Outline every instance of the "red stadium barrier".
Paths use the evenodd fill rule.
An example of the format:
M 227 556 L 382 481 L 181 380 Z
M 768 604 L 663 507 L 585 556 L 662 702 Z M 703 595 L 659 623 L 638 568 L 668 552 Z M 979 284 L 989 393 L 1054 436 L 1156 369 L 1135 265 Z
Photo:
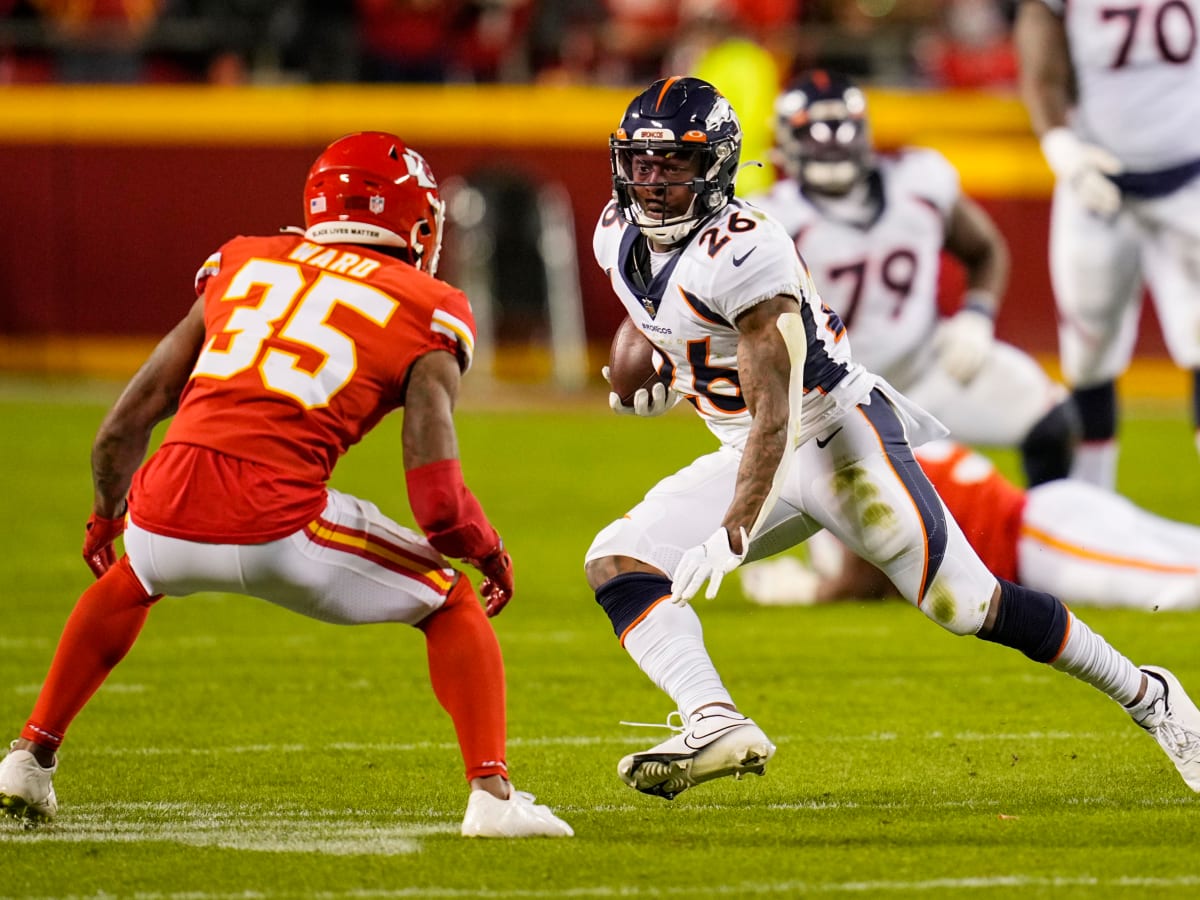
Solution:
M 237 233 L 266 233 L 301 221 L 300 188 L 309 163 L 326 142 L 346 132 L 377 127 L 398 132 L 426 155 L 440 179 L 508 165 L 534 182 L 558 181 L 569 191 L 574 213 L 587 332 L 592 341 L 607 342 L 622 315 L 591 258 L 590 241 L 596 217 L 610 195 L 606 139 L 630 94 L 626 90 L 543 88 L 106 88 L 5 88 L 0 95 L 0 196 L 9 226 L 0 232 L 0 337 L 10 348 L 48 339 L 147 337 L 160 335 L 174 324 L 192 302 L 192 275 L 218 243 Z M 1054 354 L 1056 343 L 1046 255 L 1050 179 L 1019 105 L 1012 97 L 871 93 L 876 141 L 885 148 L 913 142 L 939 148 L 960 168 L 965 189 L 994 215 L 1012 248 L 1013 273 L 999 327 L 1000 336 L 1035 353 Z M 1147 311 L 1138 352 L 1155 356 L 1164 353 L 1157 326 Z M 945 295 L 953 297 L 956 274 L 947 270 Z M 0 353 L 0 368 L 22 356 Z

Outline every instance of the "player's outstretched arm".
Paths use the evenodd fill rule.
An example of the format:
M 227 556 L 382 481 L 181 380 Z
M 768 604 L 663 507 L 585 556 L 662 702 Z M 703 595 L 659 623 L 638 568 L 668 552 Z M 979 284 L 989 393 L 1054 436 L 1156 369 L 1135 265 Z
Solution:
M 1039 138 L 1051 130 L 1066 125 L 1068 112 L 1074 100 L 1074 85 L 1066 34 L 1062 21 L 1041 0 L 1021 0 L 1013 30 L 1014 44 L 1019 63 L 1018 88 L 1028 112 L 1033 130 Z
M 433 548 L 445 556 L 466 561 L 485 575 L 481 588 L 489 617 L 498 614 L 513 596 L 512 560 L 495 528 L 491 525 L 479 503 L 463 482 L 453 415 L 462 376 L 454 354 L 436 349 L 419 357 L 410 369 L 405 398 L 405 413 L 402 432 L 404 465 L 410 505 L 416 520 Z
M 1014 27 L 1014 40 L 1019 63 L 1019 91 L 1028 111 L 1032 127 L 1039 138 L 1044 157 L 1058 180 L 1069 185 L 1086 208 L 1105 219 L 1115 214 L 1121 206 L 1121 191 L 1109 177 L 1122 171 L 1122 162 L 1103 147 L 1084 142 L 1067 126 L 1068 112 L 1076 97 L 1076 87 L 1066 33 L 1062 20 L 1039 1 L 1023 0 Z
M 154 427 L 160 422 L 174 414 L 203 344 L 205 334 L 203 300 L 198 298 L 183 319 L 164 337 L 125 388 L 102 422 L 93 445 L 91 459 L 95 494 L 94 513 L 103 518 L 117 518 L 123 511 L 126 497 L 133 475 L 144 459 Z
M 174 413 L 202 346 L 205 333 L 202 300 L 197 300 L 184 318 L 159 344 L 127 385 L 101 424 L 92 448 L 91 461 L 94 491 L 93 509 L 85 528 L 83 558 L 96 577 L 101 577 L 118 560 L 112 543 L 124 532 L 126 499 L 133 475 L 144 459 L 154 426 Z
M 794 298 L 780 295 L 754 306 L 739 318 L 738 369 L 741 388 L 753 420 L 736 479 L 735 492 L 720 527 L 709 539 L 685 552 L 673 575 L 672 601 L 679 604 L 687 603 L 707 580 L 706 598 L 714 599 L 725 575 L 737 568 L 745 557 L 749 537 L 761 510 L 773 497 L 775 478 L 787 445 L 790 414 L 789 393 L 792 359 L 777 323 L 784 314 L 798 315 L 798 304 Z

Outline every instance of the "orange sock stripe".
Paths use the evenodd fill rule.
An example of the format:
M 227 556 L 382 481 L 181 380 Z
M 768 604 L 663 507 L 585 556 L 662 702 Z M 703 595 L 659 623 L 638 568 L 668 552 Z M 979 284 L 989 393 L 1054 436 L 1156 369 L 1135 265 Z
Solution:
M 665 600 L 670 598 L 671 594 L 665 594 L 651 604 L 621 633 L 619 641 L 623 648 L 626 638 L 631 631 L 647 617 L 652 610 Z
M 449 590 L 454 577 L 453 572 L 428 559 L 419 556 L 406 549 L 363 531 L 337 526 L 320 517 L 306 526 L 309 539 L 322 546 L 343 551 L 368 560 L 395 573 L 413 578 L 441 592 Z
M 1115 566 L 1167 574 L 1195 575 L 1200 574 L 1200 567 L 1164 564 L 1092 550 L 1069 543 L 1053 536 L 1042 530 L 1023 524 L 1020 533 L 1022 537 L 1028 537 L 1067 555 Z
M 1070 637 L 1073 618 L 1068 606 L 1067 609 L 1067 623 L 1063 638 L 1055 654 L 1047 663 L 1054 663 L 1062 654 Z M 1063 604 L 1065 608 L 1067 604 Z

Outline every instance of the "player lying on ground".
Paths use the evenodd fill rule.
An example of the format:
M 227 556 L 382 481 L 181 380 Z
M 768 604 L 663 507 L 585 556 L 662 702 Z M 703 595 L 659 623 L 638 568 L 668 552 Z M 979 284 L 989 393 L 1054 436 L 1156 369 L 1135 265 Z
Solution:
M 1071 605 L 1163 611 L 1200 609 L 1200 527 L 1159 518 L 1120 495 L 1073 478 L 1044 483 L 1023 491 L 1005 479 L 985 457 L 953 442 L 935 441 L 916 449 L 916 458 L 976 552 L 994 574 L 1033 589 L 1055 594 Z M 848 599 L 870 599 L 900 596 L 881 570 L 854 555 L 826 532 L 819 532 L 806 543 L 812 565 L 788 555 L 755 563 L 740 569 L 741 585 L 749 598 L 759 603 L 804 605 Z
M 248 594 L 337 625 L 396 621 L 424 633 L 433 692 L 453 720 L 471 789 L 461 833 L 470 837 L 570 836 L 571 827 L 509 784 L 505 756 L 505 680 L 500 649 L 469 579 L 446 560 L 460 558 L 481 571 L 488 616 L 498 614 L 513 596 L 512 563 L 499 536 L 462 480 L 452 409 L 473 352 L 474 322 L 465 294 L 434 278 L 442 238 L 443 204 L 427 161 L 393 135 L 369 131 L 334 141 L 314 162 L 304 186 L 305 228 L 270 237 L 235 237 L 209 258 L 196 277 L 199 299 L 139 370 L 103 421 L 93 449 L 94 509 L 87 526 L 83 555 L 98 578 L 72 611 L 32 714 L 0 767 L 0 809 L 14 816 L 54 817 L 56 754 L 72 721 L 132 646 L 152 606 L 161 596 L 213 591 Z M 403 406 L 402 454 L 412 512 L 426 536 L 401 527 L 370 503 L 325 486 L 338 459 L 387 413 Z M 175 414 L 160 448 L 142 465 L 154 425 Z M 124 532 L 125 555 L 118 560 L 112 542 Z
M 708 83 L 686 76 L 657 81 L 632 101 L 609 143 L 615 198 L 603 211 L 594 234 L 594 252 L 627 316 L 658 349 L 668 384 L 644 388 L 625 412 L 652 416 L 671 406 L 674 393 L 686 397 L 721 445 L 650 488 L 643 501 L 599 531 L 585 557 L 586 576 L 624 649 L 683 715 L 682 734 L 618 762 L 619 777 L 636 790 L 668 798 L 711 778 L 763 771 L 775 748 L 760 726 L 739 712 L 705 648 L 700 619 L 689 602 L 706 582 L 709 599 L 744 559 L 774 555 L 823 528 L 883 569 L 907 600 L 952 634 L 977 636 L 1018 650 L 1102 690 L 1153 735 L 1193 790 L 1200 791 L 1200 714 L 1171 672 L 1155 667 L 1138 668 L 1052 596 L 994 576 L 979 558 L 913 458 L 911 445 L 945 433 L 934 418 L 853 360 L 840 318 L 822 302 L 788 234 L 774 218 L 733 196 L 741 146 L 739 121 L 727 100 Z M 628 383 L 627 374 L 609 369 L 613 385 Z

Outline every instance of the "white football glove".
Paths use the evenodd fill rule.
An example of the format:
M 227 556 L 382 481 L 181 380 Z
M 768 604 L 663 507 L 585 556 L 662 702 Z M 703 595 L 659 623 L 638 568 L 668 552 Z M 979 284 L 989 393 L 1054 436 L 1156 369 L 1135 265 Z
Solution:
M 968 384 L 976 375 L 985 361 L 994 343 L 994 321 L 988 313 L 973 307 L 964 307 L 952 316 L 942 321 L 938 327 L 933 339 L 933 345 L 939 364 L 949 375 L 962 384 Z
M 749 544 L 749 539 L 745 528 L 740 529 L 743 551 L 739 554 L 731 549 L 728 530 L 722 526 L 709 539 L 685 552 L 675 571 L 672 587 L 671 601 L 679 605 L 685 605 L 697 592 L 706 579 L 710 582 L 705 595 L 708 600 L 715 598 L 723 578 L 741 564 Z
M 623 404 L 618 394 L 610 391 L 609 396 L 609 406 L 615 412 L 622 415 L 636 415 L 642 417 L 652 417 L 660 415 L 671 409 L 682 399 L 682 395 L 660 382 L 653 385 L 650 389 L 642 388 L 635 392 L 631 407 Z M 609 382 L 609 366 L 603 366 L 601 375 Z
M 1069 184 L 1088 210 L 1103 217 L 1111 217 L 1119 210 L 1121 202 L 1120 188 L 1107 176 L 1120 173 L 1124 166 L 1113 154 L 1101 147 L 1083 142 L 1065 126 L 1050 129 L 1040 140 L 1043 154 L 1057 178 Z

